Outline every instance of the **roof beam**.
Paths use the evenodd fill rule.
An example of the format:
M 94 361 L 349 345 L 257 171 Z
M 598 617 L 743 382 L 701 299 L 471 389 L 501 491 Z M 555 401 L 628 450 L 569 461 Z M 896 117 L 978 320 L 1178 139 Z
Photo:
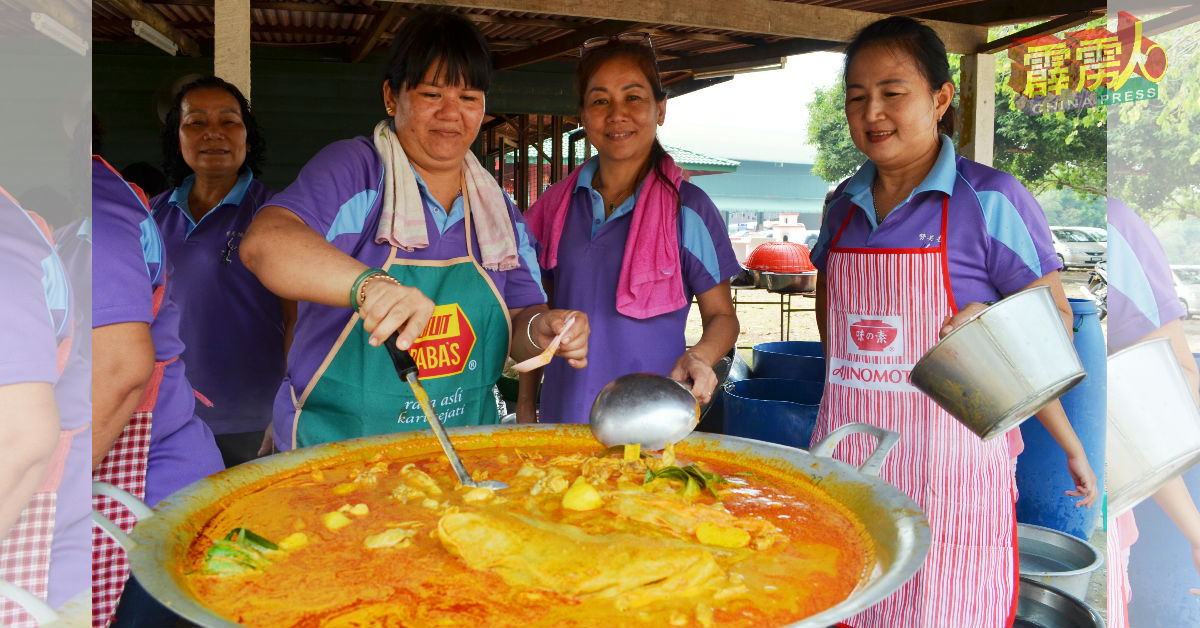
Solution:
M 1195 22 L 1200 16 L 1200 6 L 1193 5 L 1158 17 L 1143 23 L 1143 34 L 1147 36 L 1156 35 Z
M 1038 37 L 1053 34 L 1072 27 L 1091 21 L 1099 16 L 1089 12 L 1081 12 L 1059 17 L 994 40 L 980 47 L 976 52 L 980 54 L 991 54 L 1008 48 L 1021 39 Z
M 351 53 L 351 63 L 358 63 L 374 50 L 380 38 L 389 28 L 403 17 L 411 15 L 417 12 L 405 8 L 398 4 L 391 4 L 385 13 L 376 16 L 366 33 L 362 35 L 360 39 L 354 43 Z
M 599 3 L 592 0 L 431 0 L 426 4 L 568 16 L 597 17 L 609 20 L 656 24 L 665 24 L 755 34 L 849 42 L 863 27 L 886 16 L 882 14 L 772 0 L 694 0 L 687 2 L 672 0 L 608 0 Z M 987 41 L 986 29 L 969 25 L 926 20 L 942 37 L 950 53 L 971 53 Z M 1086 0 L 1064 0 L 1068 3 Z M 1093 6 L 1096 0 L 1087 0 Z
M 556 57 L 576 49 L 585 41 L 592 38 L 613 35 L 630 30 L 637 23 L 626 21 L 605 21 L 597 24 L 589 25 L 523 50 L 496 56 L 494 60 L 494 67 L 499 70 L 509 69 Z
M 132 20 L 141 20 L 173 41 L 186 56 L 200 57 L 200 49 L 197 43 L 189 37 L 176 29 L 158 12 L 140 0 L 109 0 L 113 6 Z
M 1106 3 L 1102 0 L 1055 0 L 1051 3 L 1044 0 L 989 0 L 989 1 L 914 13 L 910 15 L 923 19 L 978 25 L 992 25 L 1009 24 L 1038 21 L 1068 14 L 1106 10 Z M 951 52 L 973 52 L 973 50 L 960 50 Z
M 732 79 L 734 76 L 723 76 L 719 77 L 704 79 L 695 79 L 690 77 L 670 83 L 664 86 L 669 98 L 675 98 L 714 85 L 726 82 Z
M 722 52 L 685 56 L 658 62 L 660 72 L 667 72 L 687 70 L 697 71 L 720 66 L 768 60 L 777 62 L 779 58 L 806 53 L 841 48 L 840 44 L 827 41 L 820 41 L 808 39 L 795 39 L 726 51 Z

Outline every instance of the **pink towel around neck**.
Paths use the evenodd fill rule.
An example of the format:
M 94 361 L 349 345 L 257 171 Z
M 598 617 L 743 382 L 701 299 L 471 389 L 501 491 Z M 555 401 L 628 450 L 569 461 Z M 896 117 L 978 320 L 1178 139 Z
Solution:
M 683 178 L 682 171 L 669 156 L 665 156 L 660 167 L 670 180 L 669 184 L 652 171 L 643 184 L 632 215 L 632 220 L 623 255 L 615 298 L 617 311 L 633 318 L 644 319 L 675 311 L 687 305 L 683 283 L 678 239 L 679 209 L 678 191 Z M 581 171 L 580 166 L 565 180 L 549 188 L 533 205 L 525 217 L 535 238 L 543 245 L 538 260 L 542 268 L 551 269 L 557 266 L 560 240 L 573 193 Z

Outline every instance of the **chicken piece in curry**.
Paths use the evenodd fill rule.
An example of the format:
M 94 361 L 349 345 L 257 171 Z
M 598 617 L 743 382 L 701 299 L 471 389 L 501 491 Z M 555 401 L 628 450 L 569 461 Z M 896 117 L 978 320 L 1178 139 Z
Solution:
M 478 479 L 496 479 L 511 485 L 504 491 L 460 487 L 442 456 L 358 459 L 304 471 L 235 496 L 206 526 L 191 548 L 184 575 L 191 590 L 213 610 L 245 626 L 313 628 L 444 626 L 534 627 L 689 626 L 781 626 L 818 612 L 846 599 L 874 565 L 873 548 L 853 514 L 809 481 L 771 469 L 667 453 L 621 456 L 621 452 L 581 453 L 578 447 L 543 446 L 465 451 L 463 457 Z

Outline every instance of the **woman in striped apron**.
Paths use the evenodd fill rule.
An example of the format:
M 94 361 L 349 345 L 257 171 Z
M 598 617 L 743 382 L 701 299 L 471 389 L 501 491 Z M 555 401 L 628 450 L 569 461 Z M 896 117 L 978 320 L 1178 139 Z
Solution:
M 816 441 L 846 422 L 868 422 L 902 434 L 879 475 L 915 499 L 929 518 L 933 541 L 923 569 L 890 597 L 846 622 L 857 628 L 1010 627 L 1015 613 L 1017 573 L 1012 462 L 1020 443 L 981 440 L 908 383 L 908 373 L 918 358 L 956 324 L 996 299 L 1034 285 L 1049 285 L 1065 317 L 1070 315 L 1044 215 L 1027 190 L 1012 177 L 955 155 L 950 134 L 953 128 L 953 93 L 944 45 L 932 30 L 910 18 L 892 17 L 866 27 L 846 49 L 846 113 L 853 142 L 870 160 L 834 192 L 812 257 L 819 270 L 817 294 L 818 324 L 829 362 L 827 381 L 813 437 Z M 1089 506 L 1098 495 L 1096 476 L 1057 401 L 1038 415 L 1066 453 L 1080 504 Z M 858 466 L 875 444 L 861 434 L 840 443 L 834 456 Z M 894 377 L 860 377 L 863 371 L 900 373 Z

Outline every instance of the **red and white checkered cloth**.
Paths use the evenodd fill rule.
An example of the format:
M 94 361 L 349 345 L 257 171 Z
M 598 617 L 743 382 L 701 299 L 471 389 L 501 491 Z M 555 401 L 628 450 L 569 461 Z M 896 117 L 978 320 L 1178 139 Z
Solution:
M 130 493 L 139 499 L 144 499 L 152 415 L 150 411 L 135 412 L 119 438 L 100 465 L 93 473 L 93 480 L 109 483 Z M 92 537 L 92 615 L 94 628 L 104 628 L 109 624 L 129 575 L 129 565 L 124 550 L 106 533 L 94 525 Z M 118 525 L 124 532 L 129 533 L 136 522 L 134 515 L 122 505 L 107 496 L 93 496 L 93 507 Z M 161 371 L 156 367 L 156 374 L 161 380 Z
M 48 592 L 49 570 L 57 496 L 55 491 L 35 493 L 5 538 L 0 541 L 0 579 L 21 587 L 41 599 L 46 600 Z M 21 606 L 6 598 L 0 598 L 0 626 L 15 628 L 34 628 L 38 623 Z

